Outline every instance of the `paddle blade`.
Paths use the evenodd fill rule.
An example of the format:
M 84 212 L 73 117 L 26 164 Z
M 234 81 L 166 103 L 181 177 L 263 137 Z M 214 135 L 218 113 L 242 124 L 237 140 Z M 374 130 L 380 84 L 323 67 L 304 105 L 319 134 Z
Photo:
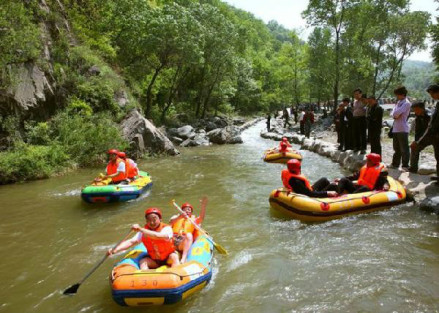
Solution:
M 65 295 L 74 295 L 76 294 L 78 289 L 80 286 L 80 284 L 78 283 L 76 284 L 75 284 L 66 289 L 63 293 Z
M 228 255 L 228 253 L 226 249 L 220 245 L 216 243 L 214 243 L 214 246 L 217 251 L 221 254 Z

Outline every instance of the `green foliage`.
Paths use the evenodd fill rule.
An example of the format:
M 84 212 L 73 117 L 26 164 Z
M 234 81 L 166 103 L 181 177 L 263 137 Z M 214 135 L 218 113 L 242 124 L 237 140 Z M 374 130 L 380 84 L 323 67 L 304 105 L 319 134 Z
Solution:
M 85 166 L 95 164 L 99 162 L 103 152 L 107 151 L 109 147 L 116 147 L 120 149 L 127 149 L 127 143 L 123 140 L 117 127 L 108 114 L 98 114 L 91 116 L 72 115 L 67 112 L 59 113 L 52 121 L 51 124 L 52 132 L 51 136 L 53 140 L 63 147 L 68 155 L 72 156 L 72 158 L 79 166 Z
M 72 98 L 69 102 L 67 109 L 67 113 L 69 114 L 76 115 L 80 115 L 85 117 L 89 117 L 93 114 L 93 109 L 85 102 L 81 100 L 76 98 Z
M 0 184 L 3 184 L 31 179 L 39 179 L 48 177 L 54 173 L 59 171 L 69 163 L 69 158 L 61 146 L 55 145 L 45 146 L 35 145 L 31 145 L 20 143 L 13 150 L 5 152 L 0 152 Z
M 39 27 L 32 19 L 33 14 L 31 10 L 27 9 L 21 1 L 9 0 L 3 0 L 0 9 L 0 88 L 6 86 L 11 83 L 11 78 L 7 69 L 8 65 L 20 63 L 35 59 L 39 56 L 41 47 Z

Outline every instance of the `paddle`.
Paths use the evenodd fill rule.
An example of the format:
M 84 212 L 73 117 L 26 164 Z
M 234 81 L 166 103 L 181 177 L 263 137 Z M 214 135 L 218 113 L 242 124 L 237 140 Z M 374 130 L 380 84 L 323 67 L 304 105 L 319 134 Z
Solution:
M 206 231 L 204 230 L 193 221 L 192 219 L 188 218 L 188 219 L 193 225 L 196 229 L 206 235 L 206 236 L 213 244 L 216 250 L 221 254 L 228 255 L 228 253 L 226 249 L 214 241 L 212 237 L 208 235 Z M 172 202 L 174 206 L 180 213 L 184 214 L 184 212 L 178 205 L 175 201 L 176 200 L 172 200 Z
M 207 204 L 208 200 L 207 197 L 204 197 L 200 200 L 201 206 L 199 221 L 200 224 L 204 221 L 206 209 Z
M 67 288 L 63 293 L 65 295 L 74 295 L 78 292 L 77 291 L 80 286 L 94 271 L 107 259 L 108 255 L 107 252 L 104 257 L 84 276 L 79 282 Z M 130 230 L 128 234 L 124 237 L 124 239 L 118 242 L 113 248 L 114 249 L 122 242 L 126 240 L 131 234 L 132 230 Z

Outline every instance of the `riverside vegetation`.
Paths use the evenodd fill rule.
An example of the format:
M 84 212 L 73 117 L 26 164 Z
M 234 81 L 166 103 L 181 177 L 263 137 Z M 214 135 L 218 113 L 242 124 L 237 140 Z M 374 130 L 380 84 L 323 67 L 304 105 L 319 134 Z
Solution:
M 409 1 L 402 0 L 388 1 L 311 1 L 303 15 L 314 28 L 307 42 L 300 39 L 296 31 L 286 29 L 274 21 L 265 24 L 251 14 L 217 0 L 158 0 L 154 1 L 138 0 L 3 0 L 0 10 L 0 184 L 47 177 L 73 167 L 97 164 L 104 160 L 103 152 L 109 147 L 128 148 L 128 144 L 120 134 L 118 123 L 132 108 L 136 108 L 157 125 L 175 126 L 212 115 L 248 115 L 277 110 L 286 105 L 308 102 L 337 101 L 340 95 L 347 94 L 360 84 L 366 92 L 386 96 L 388 88 L 406 80 L 402 67 L 408 56 L 417 49 L 424 48 L 424 40 L 430 29 L 429 12 L 409 12 Z M 19 101 L 17 86 L 23 81 L 23 72 L 42 77 L 41 81 L 31 84 L 33 96 L 27 101 Z M 421 97 L 425 88 L 421 83 L 416 91 Z

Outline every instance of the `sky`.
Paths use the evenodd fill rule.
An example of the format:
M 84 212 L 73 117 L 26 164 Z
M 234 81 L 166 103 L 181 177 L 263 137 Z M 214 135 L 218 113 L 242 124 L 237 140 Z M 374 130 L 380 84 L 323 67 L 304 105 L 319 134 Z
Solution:
M 240 9 L 253 13 L 256 17 L 261 19 L 266 23 L 271 20 L 275 20 L 287 28 L 297 30 L 302 39 L 307 39 L 311 29 L 307 28 L 306 21 L 301 17 L 301 13 L 305 10 L 308 4 L 308 0 L 226 0 L 222 0 Z M 439 15 L 436 11 L 439 5 L 433 0 L 411 0 L 411 10 L 416 11 L 420 10 L 428 12 L 432 14 L 432 22 L 435 22 L 435 16 Z M 432 58 L 429 50 L 425 50 L 423 51 L 418 51 L 411 55 L 408 59 L 431 62 Z M 427 39 L 427 46 L 431 42 Z

